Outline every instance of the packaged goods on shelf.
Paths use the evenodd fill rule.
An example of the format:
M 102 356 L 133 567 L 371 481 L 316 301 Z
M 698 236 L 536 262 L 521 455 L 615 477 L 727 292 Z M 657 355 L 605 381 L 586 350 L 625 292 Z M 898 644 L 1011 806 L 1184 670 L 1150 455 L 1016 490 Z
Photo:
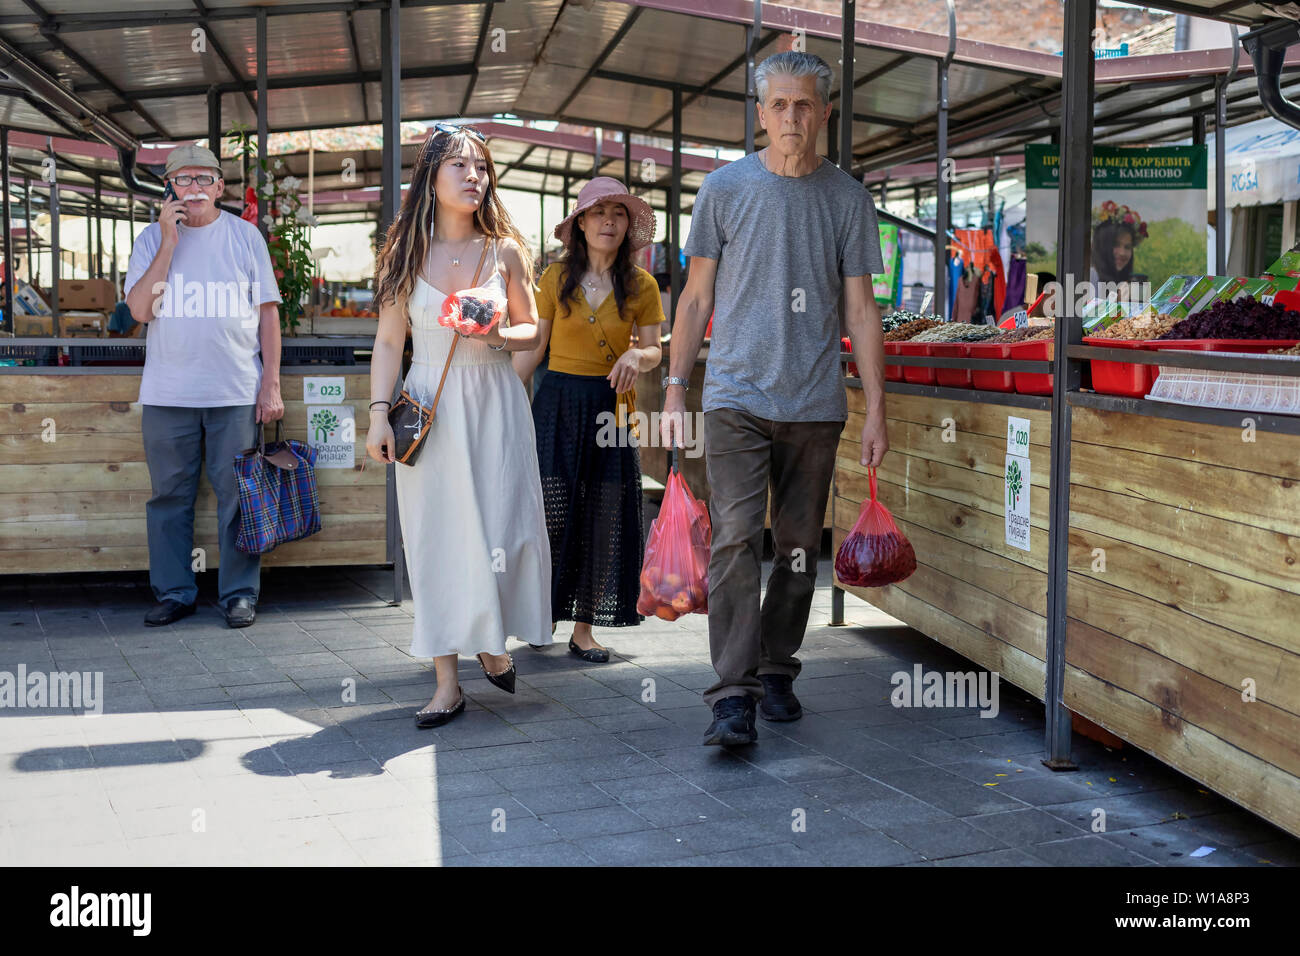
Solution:
M 1202 307 L 1209 299 L 1214 289 L 1214 276 L 1172 276 L 1158 289 L 1145 309 L 1144 314 L 1165 314 L 1185 318 Z

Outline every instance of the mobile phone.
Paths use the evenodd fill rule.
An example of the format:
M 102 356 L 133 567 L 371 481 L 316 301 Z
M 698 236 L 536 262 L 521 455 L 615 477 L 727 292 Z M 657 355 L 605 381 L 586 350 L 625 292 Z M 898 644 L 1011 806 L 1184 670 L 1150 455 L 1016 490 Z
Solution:
M 164 200 L 178 198 L 171 182 L 169 180 L 165 185 L 164 195 L 163 196 Z M 183 217 L 178 216 L 175 223 L 179 224 L 183 221 Z

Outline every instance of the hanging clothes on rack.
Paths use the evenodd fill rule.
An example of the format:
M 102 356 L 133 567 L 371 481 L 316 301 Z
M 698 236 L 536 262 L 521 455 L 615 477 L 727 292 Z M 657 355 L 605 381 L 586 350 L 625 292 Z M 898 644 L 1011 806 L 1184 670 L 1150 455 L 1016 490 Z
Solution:
M 953 321 L 964 322 L 970 322 L 974 320 L 974 315 L 978 300 L 980 283 L 976 269 L 968 268 L 963 273 L 960 280 L 957 284 L 955 309 L 952 314 Z
M 1008 271 L 1007 283 L 1003 306 L 1000 314 L 1023 307 L 1027 281 L 1027 261 L 1023 255 L 1013 254 Z
M 955 304 L 957 291 L 960 285 L 966 266 L 960 251 L 956 251 L 949 261 L 947 291 L 946 314 L 956 320 Z

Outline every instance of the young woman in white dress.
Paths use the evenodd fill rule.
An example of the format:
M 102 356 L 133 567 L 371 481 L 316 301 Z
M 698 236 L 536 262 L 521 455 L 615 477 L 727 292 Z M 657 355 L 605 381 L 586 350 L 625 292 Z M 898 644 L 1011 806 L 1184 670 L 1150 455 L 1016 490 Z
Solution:
M 400 369 L 408 321 L 413 335 L 413 360 L 403 387 L 426 407 L 431 404 L 457 332 L 437 324 L 446 298 L 473 285 L 507 304 L 508 317 L 485 335 L 461 336 L 449 367 L 433 423 L 413 465 L 395 465 L 399 512 L 414 606 L 413 656 L 434 658 L 437 688 L 429 704 L 415 715 L 417 727 L 439 726 L 463 711 L 465 704 L 457 675 L 458 655 L 474 655 L 491 683 L 513 694 L 516 670 L 505 645 L 508 636 L 536 645 L 551 643 L 550 557 L 530 404 L 522 383 L 513 370 L 509 353 L 536 348 L 540 340 L 532 288 L 531 254 L 497 195 L 494 166 L 482 134 L 472 128 L 436 125 L 415 163 L 411 183 L 378 259 L 376 291 L 380 314 L 371 365 L 371 409 L 366 451 L 378 462 L 393 462 L 393 434 L 386 415 Z

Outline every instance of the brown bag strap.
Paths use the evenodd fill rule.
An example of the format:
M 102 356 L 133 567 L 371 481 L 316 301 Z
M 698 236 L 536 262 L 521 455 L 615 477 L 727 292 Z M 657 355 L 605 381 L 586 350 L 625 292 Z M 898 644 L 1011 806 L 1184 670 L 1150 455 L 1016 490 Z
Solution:
M 446 378 L 457 346 L 461 336 L 457 333 L 454 338 L 437 388 L 430 412 L 430 419 L 435 415 Z M 483 250 L 470 286 L 472 288 L 477 287 L 482 268 L 490 245 L 493 241 L 489 238 L 485 243 Z

